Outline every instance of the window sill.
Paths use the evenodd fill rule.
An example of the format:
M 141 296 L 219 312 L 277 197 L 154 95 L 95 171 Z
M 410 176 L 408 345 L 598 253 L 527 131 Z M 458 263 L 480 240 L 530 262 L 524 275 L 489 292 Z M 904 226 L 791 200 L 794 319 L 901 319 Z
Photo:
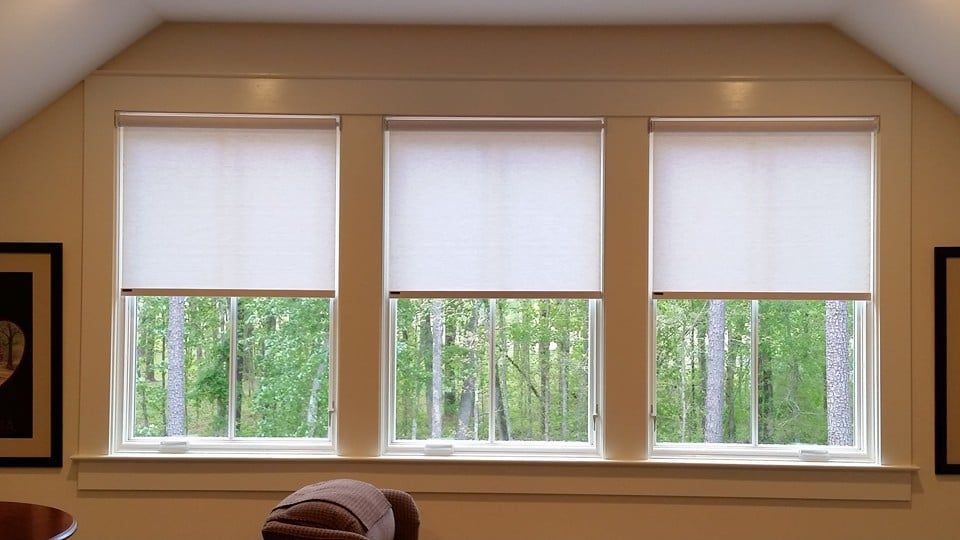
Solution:
M 606 460 L 598 458 L 502 458 L 487 456 L 398 456 L 359 458 L 325 455 L 120 454 L 116 455 L 74 455 L 72 461 L 76 464 L 79 491 L 206 491 L 289 492 L 309 483 L 332 478 L 349 477 L 414 493 L 629 496 L 885 501 L 910 501 L 915 467 L 849 463 L 657 460 L 637 461 Z

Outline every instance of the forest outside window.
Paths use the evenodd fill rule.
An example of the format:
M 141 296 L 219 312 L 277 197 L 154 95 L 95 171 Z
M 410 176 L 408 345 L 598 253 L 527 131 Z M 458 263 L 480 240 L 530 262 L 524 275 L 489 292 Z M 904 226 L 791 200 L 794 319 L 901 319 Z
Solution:
M 331 333 L 335 283 L 338 120 L 331 117 L 262 115 L 206 115 L 123 113 L 118 115 L 120 150 L 119 250 L 118 369 L 123 373 L 114 431 L 114 451 L 316 451 L 330 448 L 333 401 L 330 394 L 333 350 Z
M 654 119 L 651 140 L 653 316 L 653 456 L 713 456 L 859 460 L 875 460 L 876 432 L 873 278 L 874 119 L 760 119 L 740 120 Z
M 388 197 L 388 256 L 387 287 L 390 292 L 389 393 L 385 410 L 386 451 L 438 454 L 480 452 L 493 453 L 596 454 L 596 325 L 600 288 L 602 121 L 595 119 L 496 119 L 392 118 L 387 121 Z

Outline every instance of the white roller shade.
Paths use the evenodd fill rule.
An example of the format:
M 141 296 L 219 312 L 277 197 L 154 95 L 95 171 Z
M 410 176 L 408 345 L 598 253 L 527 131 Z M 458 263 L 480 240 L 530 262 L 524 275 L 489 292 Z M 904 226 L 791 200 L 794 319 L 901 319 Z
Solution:
M 510 296 L 564 294 L 600 296 L 602 124 L 598 121 L 550 123 L 442 121 L 431 127 L 431 121 L 419 119 L 407 124 L 393 120 L 389 125 L 389 289 L 397 294 Z
M 325 294 L 335 289 L 335 262 L 337 135 L 334 122 L 325 128 L 303 126 L 302 116 L 287 129 L 276 116 L 268 118 L 265 128 L 256 128 L 256 117 L 247 117 L 234 128 L 228 123 L 209 128 L 195 118 L 189 127 L 157 127 L 154 120 L 122 127 L 122 233 L 121 286 L 125 289 L 196 289 L 200 290 L 321 291 Z
M 686 130 L 681 123 L 668 123 L 652 135 L 653 290 L 660 293 L 712 292 L 716 296 L 747 296 L 785 293 L 854 298 L 868 297 L 871 290 L 872 215 L 874 161 L 872 124 L 853 120 L 845 131 L 836 121 L 819 132 L 802 123 L 791 131 L 789 123 L 775 122 L 775 130 L 765 132 L 752 120 L 746 130 L 737 130 L 736 122 L 725 121 L 722 128 L 698 129 L 695 122 Z

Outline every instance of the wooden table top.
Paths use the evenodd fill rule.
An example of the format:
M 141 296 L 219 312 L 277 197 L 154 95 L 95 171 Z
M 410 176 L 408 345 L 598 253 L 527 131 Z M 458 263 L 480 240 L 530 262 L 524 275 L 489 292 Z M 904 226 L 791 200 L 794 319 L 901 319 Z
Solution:
M 77 530 L 77 524 L 73 516 L 61 510 L 45 506 L 27 503 L 0 501 L 0 535 L 5 540 L 60 540 L 68 538 Z

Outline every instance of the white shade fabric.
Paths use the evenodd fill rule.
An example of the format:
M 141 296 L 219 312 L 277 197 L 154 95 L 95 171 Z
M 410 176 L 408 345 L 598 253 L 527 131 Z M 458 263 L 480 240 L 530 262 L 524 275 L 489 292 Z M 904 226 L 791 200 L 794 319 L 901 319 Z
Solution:
M 653 290 L 659 293 L 712 292 L 726 296 L 780 293 L 817 294 L 824 297 L 860 297 L 871 292 L 873 170 L 873 133 L 853 124 L 847 133 L 833 126 L 831 130 L 759 131 L 755 126 L 750 130 L 655 130 L 652 141 L 652 250 Z
M 388 170 L 389 180 L 389 287 L 392 292 L 441 296 L 468 293 L 496 296 L 545 293 L 577 293 L 599 297 L 601 258 L 601 124 L 595 121 L 569 129 L 498 126 L 480 125 L 476 130 L 442 125 L 431 131 L 429 122 L 420 121 L 416 127 L 389 132 Z
M 331 291 L 335 289 L 337 133 L 333 126 L 325 129 L 278 128 L 275 116 L 266 130 L 250 127 L 123 127 L 122 132 L 122 230 L 121 287 L 125 289 L 167 289 Z

